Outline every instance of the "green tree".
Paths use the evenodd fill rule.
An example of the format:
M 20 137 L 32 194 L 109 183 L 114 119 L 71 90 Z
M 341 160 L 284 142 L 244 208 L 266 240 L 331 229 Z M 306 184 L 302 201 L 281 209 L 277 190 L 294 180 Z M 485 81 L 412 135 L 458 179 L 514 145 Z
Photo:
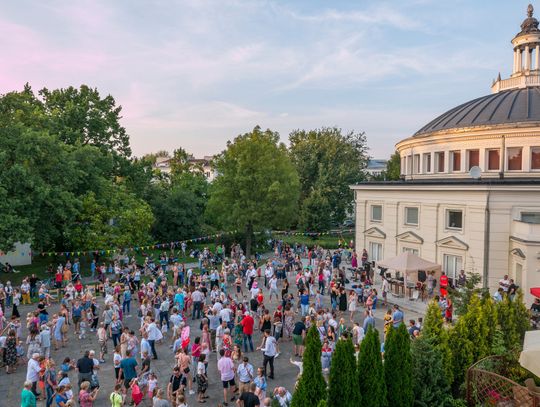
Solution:
M 173 156 L 170 160 L 171 174 L 173 177 L 178 176 L 182 174 L 191 170 L 191 165 L 189 161 L 192 157 L 187 151 L 180 147 L 180 148 L 174 150 Z
M 320 231 L 327 229 L 326 223 L 320 221 L 315 217 L 309 216 L 309 212 L 321 213 L 327 211 L 325 217 L 329 217 L 330 223 L 342 223 L 345 219 L 347 212 L 352 209 L 353 199 L 353 193 L 349 186 L 365 179 L 364 169 L 368 160 L 365 134 L 352 132 L 344 134 L 341 129 L 335 127 L 312 130 L 297 130 L 292 132 L 289 137 L 290 144 L 289 153 L 299 175 L 301 188 L 300 200 L 301 226 L 309 230 Z M 320 205 L 322 209 L 314 209 L 314 205 Z
M 410 348 L 410 336 L 404 324 L 402 324 L 396 329 L 390 326 L 386 336 L 385 345 L 384 368 L 386 387 L 387 385 L 387 397 L 389 406 L 401 405 L 405 407 L 412 406 L 414 399 L 412 385 L 412 360 Z
M 298 175 L 288 156 L 285 145 L 279 142 L 279 134 L 270 130 L 262 131 L 257 125 L 252 132 L 236 137 L 234 141 L 227 144 L 227 149 L 215 158 L 215 166 L 219 175 L 211 185 L 210 196 L 207 207 L 209 218 L 216 222 L 216 226 L 224 228 L 237 228 L 244 231 L 246 236 L 246 255 L 250 255 L 252 238 L 254 230 L 260 228 L 282 228 L 290 227 L 296 219 L 299 188 Z
M 422 337 L 428 339 L 440 352 L 442 356 L 445 373 L 448 383 L 453 383 L 453 370 L 452 359 L 453 355 L 449 345 L 449 331 L 445 328 L 441 310 L 438 304 L 435 300 L 431 300 L 428 305 L 422 329 Z
M 357 371 L 357 375 L 358 379 L 356 383 L 357 387 L 361 389 L 361 401 L 358 405 L 366 407 L 383 407 L 387 406 L 387 399 L 385 377 L 381 354 L 381 348 L 378 331 L 369 326 L 367 333 L 361 343 Z
M 332 361 L 330 369 L 328 391 L 328 407 L 335 406 L 352 407 L 356 407 L 360 405 L 360 392 L 358 384 L 355 377 L 356 367 L 356 360 L 354 347 L 350 339 L 341 339 L 337 341 L 335 349 L 332 356 Z
M 399 152 L 395 151 L 390 158 L 387 163 L 386 171 L 385 169 L 379 178 L 379 179 L 387 181 L 395 181 L 400 180 L 401 176 L 401 161 Z
M 504 343 L 505 346 L 508 351 L 517 351 L 521 350 L 524 336 L 526 331 L 529 327 L 529 319 L 528 312 L 524 304 L 522 291 L 519 289 L 513 301 L 509 296 L 505 295 L 502 301 L 497 304 L 497 313 L 499 324 L 502 330 Z
M 303 371 L 293 396 L 292 407 L 313 406 L 317 405 L 322 400 L 326 400 L 326 383 L 322 374 L 321 355 L 321 351 L 322 347 L 318 331 L 315 325 L 312 325 L 308 331 L 306 338 L 305 350 L 303 356 Z
M 454 327 L 449 333 L 449 345 L 452 352 L 453 380 L 452 388 L 454 393 L 457 394 L 462 383 L 464 383 L 465 375 L 467 370 L 475 361 L 475 345 L 473 341 L 471 341 L 469 332 L 471 319 L 460 317 Z
M 300 224 L 310 230 L 323 231 L 331 229 L 332 221 L 330 216 L 331 210 L 331 206 L 329 198 L 330 194 L 330 191 L 324 190 L 320 187 L 314 187 L 308 196 L 304 200 L 302 204 L 302 210 L 300 214 Z
M 457 289 L 450 288 L 450 295 L 454 303 L 454 309 L 457 315 L 461 315 L 467 312 L 467 308 L 469 303 L 473 297 L 485 296 L 487 292 L 489 294 L 486 289 L 482 288 L 480 285 L 482 277 L 479 273 L 472 272 L 468 272 L 466 275 L 466 281 L 464 286 Z
M 64 89 L 57 89 L 50 91 L 45 88 L 38 92 L 43 100 L 44 113 L 47 117 L 48 129 L 50 133 L 58 136 L 61 141 L 71 145 L 93 145 L 106 152 L 117 154 L 122 157 L 128 157 L 132 154 L 129 142 L 129 137 L 124 127 L 120 123 L 122 107 L 116 105 L 115 99 L 109 94 L 103 99 L 96 88 L 91 88 L 86 85 L 81 85 L 79 89 L 70 86 Z
M 441 406 L 445 405 L 451 397 L 450 390 L 443 365 L 443 356 L 438 347 L 434 345 L 430 339 L 421 336 L 412 342 L 411 346 L 412 358 L 412 387 L 414 396 L 415 404 L 422 407 Z

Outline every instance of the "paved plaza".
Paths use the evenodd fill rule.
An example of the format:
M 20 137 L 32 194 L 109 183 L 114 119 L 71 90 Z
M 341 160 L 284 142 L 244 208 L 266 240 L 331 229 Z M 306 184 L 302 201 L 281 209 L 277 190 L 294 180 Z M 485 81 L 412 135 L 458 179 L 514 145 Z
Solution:
M 280 340 L 280 355 L 275 361 L 275 380 L 268 379 L 268 392 L 272 391 L 276 386 L 283 386 L 292 392 L 299 372 L 298 367 L 289 362 L 292 356 L 292 342 Z M 19 365 L 15 374 L 6 375 L 5 369 L 0 369 L 0 407 L 14 407 L 20 404 L 20 394 L 26 374 L 26 365 Z M 82 356 L 85 350 L 95 350 L 99 355 L 99 347 L 95 333 L 88 332 L 86 339 L 79 340 L 70 326 L 67 346 L 57 351 L 51 350 L 51 356 L 59 366 L 66 356 L 76 360 Z M 172 338 L 170 332 L 160 344 L 156 345 L 159 360 L 152 360 L 151 368 L 157 373 L 159 387 L 165 389 L 172 371 L 174 362 L 172 350 L 170 348 Z M 110 339 L 108 348 L 110 353 L 106 356 L 106 363 L 100 366 L 99 377 L 101 387 L 95 406 L 110 406 L 109 397 L 115 383 L 112 359 L 113 345 Z M 205 405 L 216 406 L 223 401 L 221 381 L 216 367 L 217 359 L 216 353 L 211 353 L 208 369 L 209 383 L 207 393 L 210 397 Z M 138 302 L 132 304 L 131 315 L 124 318 L 124 324 L 137 332 L 139 328 L 139 319 L 137 315 Z M 261 351 L 255 351 L 247 354 L 255 369 L 263 364 L 263 356 Z M 382 320 L 386 309 L 380 306 L 374 311 L 377 329 L 382 332 L 383 324 Z M 188 322 L 191 328 L 191 340 L 200 335 L 200 320 L 194 321 L 189 318 Z M 405 321 L 420 316 L 417 310 L 410 307 L 405 309 Z M 189 395 L 185 392 L 189 406 L 197 406 L 196 395 Z M 36 306 L 20 306 L 20 312 L 23 317 Z M 261 332 L 256 330 L 254 337 L 254 345 L 259 347 L 261 340 Z M 355 320 L 363 322 L 363 307 L 359 307 Z M 59 306 L 57 302 L 48 308 L 50 315 L 58 311 Z M 70 379 L 72 383 L 77 383 L 77 372 L 70 372 Z M 272 312 L 277 305 L 275 298 L 272 304 L 265 302 Z M 330 306 L 329 296 L 325 295 L 324 300 L 324 306 Z M 150 400 L 145 399 L 141 405 L 151 406 Z M 26 337 L 27 329 L 23 328 L 23 341 Z M 344 315 L 349 326 L 349 312 Z M 102 312 L 103 298 L 99 298 L 99 302 Z M 40 401 L 37 406 L 45 406 L 45 401 Z M 265 298 L 268 298 L 268 291 L 265 290 Z M 6 314 L 10 316 L 10 309 Z

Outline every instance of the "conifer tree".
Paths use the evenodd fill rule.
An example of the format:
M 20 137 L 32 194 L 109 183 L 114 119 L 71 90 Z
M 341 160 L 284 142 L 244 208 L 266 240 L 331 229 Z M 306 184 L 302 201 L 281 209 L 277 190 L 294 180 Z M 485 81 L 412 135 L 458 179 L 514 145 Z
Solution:
M 408 407 L 412 406 L 414 400 L 412 386 L 412 359 L 410 347 L 410 336 L 404 324 L 401 324 L 397 329 L 390 326 L 386 336 L 385 345 L 384 370 L 387 392 L 388 406 L 398 406 Z
M 449 331 L 445 328 L 441 310 L 438 304 L 434 299 L 428 305 L 424 322 L 422 329 L 422 337 L 429 339 L 434 346 L 438 348 L 442 355 L 443 359 L 443 365 L 448 384 L 452 383 L 454 379 L 453 374 L 453 370 L 452 351 L 449 345 Z
M 445 372 L 443 366 L 443 360 L 441 350 L 433 345 L 430 340 L 422 336 L 412 341 L 411 349 L 414 356 L 412 362 L 412 385 L 415 402 L 416 405 L 428 407 L 429 406 L 441 406 L 451 398 L 449 385 L 446 379 Z
M 330 370 L 328 392 L 328 407 L 340 406 L 341 407 L 356 407 L 360 405 L 360 393 L 358 384 L 356 378 L 356 364 L 355 351 L 351 339 L 340 339 L 337 343 L 333 355 Z
M 358 405 L 365 407 L 386 407 L 387 403 L 385 379 L 384 371 L 381 354 L 381 347 L 379 339 L 379 334 L 377 330 L 370 327 L 361 343 L 357 370 L 358 374 L 357 386 L 360 389 L 361 401 Z
M 321 355 L 321 350 L 322 346 L 316 326 L 313 324 L 308 331 L 306 338 L 305 350 L 303 356 L 303 371 L 293 396 L 291 407 L 317 406 L 321 400 L 326 400 L 326 383 L 322 374 Z

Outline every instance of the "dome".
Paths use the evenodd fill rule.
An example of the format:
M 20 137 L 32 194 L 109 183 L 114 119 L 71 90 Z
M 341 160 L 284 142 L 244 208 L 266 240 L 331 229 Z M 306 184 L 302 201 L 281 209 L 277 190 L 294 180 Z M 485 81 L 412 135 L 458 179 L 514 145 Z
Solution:
M 528 87 L 521 89 L 514 89 L 500 92 L 475 99 L 458 106 L 444 113 L 423 127 L 413 135 L 416 136 L 434 132 L 441 130 L 445 130 L 479 126 L 488 126 L 529 122 L 540 122 L 540 87 Z

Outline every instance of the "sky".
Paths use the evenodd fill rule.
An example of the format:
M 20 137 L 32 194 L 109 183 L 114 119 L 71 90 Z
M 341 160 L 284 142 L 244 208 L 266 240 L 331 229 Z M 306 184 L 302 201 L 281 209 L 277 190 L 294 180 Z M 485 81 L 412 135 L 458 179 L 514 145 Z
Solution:
M 128 130 L 134 155 L 182 147 L 198 157 L 218 153 L 225 148 L 226 142 L 258 125 L 278 132 L 285 143 L 291 130 L 337 126 L 345 131 L 366 132 L 371 157 L 386 158 L 393 152 L 395 143 L 411 135 L 429 121 L 454 106 L 489 93 L 492 81 L 500 71 L 503 78 L 510 74 L 513 58 L 510 41 L 525 17 L 528 1 L 516 0 L 393 0 L 320 1 L 316 0 L 273 1 L 257 0 L 117 0 L 67 1 L 18 0 L 3 3 L 0 13 L 0 94 L 22 89 L 26 81 L 36 90 L 46 87 L 52 89 L 84 84 L 97 88 L 102 95 L 111 94 L 122 107 L 122 125 Z

